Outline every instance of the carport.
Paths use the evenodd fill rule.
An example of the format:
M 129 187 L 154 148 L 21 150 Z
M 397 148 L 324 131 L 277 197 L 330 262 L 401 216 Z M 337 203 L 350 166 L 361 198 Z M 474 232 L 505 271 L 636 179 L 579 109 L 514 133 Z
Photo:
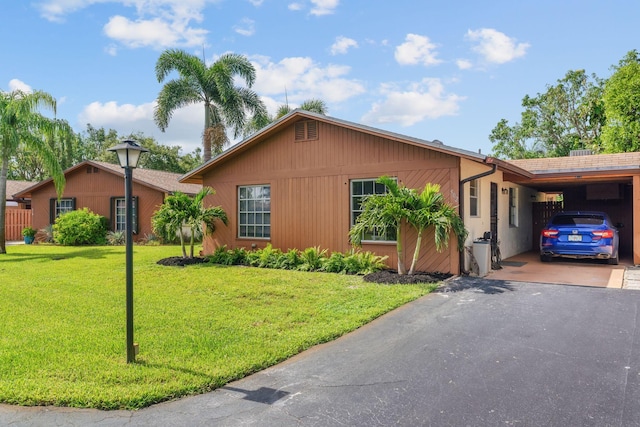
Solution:
M 640 239 L 635 230 L 640 230 L 640 215 L 634 215 L 634 205 L 640 205 L 640 152 L 611 154 L 590 155 L 583 150 L 579 150 L 566 157 L 513 160 L 507 162 L 531 173 L 529 177 L 505 172 L 504 179 L 536 190 L 539 194 L 538 198 L 532 201 L 532 241 L 535 246 L 531 248 L 535 253 L 540 232 L 551 215 L 559 210 L 593 210 L 607 212 L 613 221 L 622 225 L 620 229 L 620 258 L 632 264 L 640 264 Z M 562 195 L 560 202 L 556 201 L 558 195 Z

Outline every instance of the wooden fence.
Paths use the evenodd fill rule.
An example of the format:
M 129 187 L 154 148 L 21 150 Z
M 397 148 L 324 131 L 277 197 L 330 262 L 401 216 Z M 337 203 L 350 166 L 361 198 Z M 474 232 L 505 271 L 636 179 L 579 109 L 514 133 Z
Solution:
M 29 209 L 22 209 L 6 208 L 5 229 L 5 241 L 16 241 L 23 240 L 22 229 L 32 224 L 32 211 Z

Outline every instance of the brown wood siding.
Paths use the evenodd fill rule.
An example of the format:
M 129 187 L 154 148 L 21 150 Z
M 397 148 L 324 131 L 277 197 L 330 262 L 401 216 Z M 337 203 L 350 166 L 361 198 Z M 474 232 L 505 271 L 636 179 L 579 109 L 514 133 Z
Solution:
M 23 228 L 31 226 L 32 222 L 32 209 L 7 208 L 5 216 L 5 241 L 19 241 L 23 240 L 22 232 Z
M 387 175 L 396 177 L 407 187 L 422 189 L 427 182 L 440 183 L 442 192 L 450 202 L 457 204 L 459 161 L 458 157 L 394 141 L 326 123 L 319 122 L 317 140 L 295 142 L 295 134 L 293 125 L 256 144 L 238 156 L 215 167 L 204 176 L 204 185 L 213 187 L 217 193 L 208 200 L 210 204 L 223 206 L 229 217 L 229 227 L 220 226 L 213 237 L 204 242 L 205 253 L 209 253 L 222 244 L 230 248 L 272 245 L 283 250 L 292 248 L 301 249 L 316 246 L 333 251 L 346 251 L 350 249 L 348 234 L 350 226 L 350 180 L 372 178 Z M 237 238 L 237 189 L 239 185 L 255 185 L 268 183 L 271 187 L 271 240 Z M 450 242 L 453 248 L 440 253 L 435 252 L 432 234 L 425 234 L 418 269 L 426 271 L 458 272 L 458 259 L 454 241 Z M 397 264 L 395 243 L 363 244 L 363 249 L 389 256 L 388 264 L 393 267 Z M 416 236 L 412 230 L 406 230 L 406 263 L 411 262 Z
M 86 173 L 86 168 L 80 168 L 66 175 L 66 184 L 62 198 L 76 198 L 75 208 L 80 209 L 86 207 L 95 213 L 105 217 L 110 220 L 112 215 L 111 211 L 111 197 L 124 197 L 124 177 L 101 170 L 97 173 Z M 135 170 L 133 170 L 134 182 L 132 188 L 133 197 L 138 196 L 138 234 L 134 237 L 134 241 L 146 234 L 152 233 L 151 222 L 152 215 L 164 201 L 164 193 L 135 182 Z M 40 230 L 50 224 L 50 200 L 57 197 L 52 183 L 40 188 L 32 193 L 33 227 Z

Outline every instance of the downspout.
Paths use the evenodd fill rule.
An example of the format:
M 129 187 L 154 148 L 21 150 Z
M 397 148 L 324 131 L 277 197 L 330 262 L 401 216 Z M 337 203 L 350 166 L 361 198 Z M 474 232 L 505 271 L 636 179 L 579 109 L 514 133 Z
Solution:
M 494 174 L 497 169 L 497 164 L 493 163 L 492 165 L 492 169 L 488 171 L 466 178 L 460 181 L 459 186 L 459 214 L 461 219 L 464 227 L 464 184 L 470 181 Z M 463 250 L 459 251 L 459 268 L 461 274 L 463 272 L 464 262 L 464 247 Z

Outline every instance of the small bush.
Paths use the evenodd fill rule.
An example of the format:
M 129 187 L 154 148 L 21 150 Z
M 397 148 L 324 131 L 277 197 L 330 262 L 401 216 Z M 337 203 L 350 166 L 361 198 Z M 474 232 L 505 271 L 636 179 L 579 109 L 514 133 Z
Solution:
M 345 255 L 339 252 L 333 252 L 330 257 L 325 259 L 323 263 L 322 270 L 326 272 L 335 273 L 340 273 L 344 272 L 345 268 Z
M 124 232 L 122 231 L 109 231 L 106 236 L 107 243 L 110 245 L 124 245 L 126 242 L 126 237 Z
M 87 208 L 77 210 L 68 212 L 61 215 L 57 218 L 53 227 L 53 238 L 56 243 L 67 246 L 86 245 L 98 245 L 106 243 L 107 223 L 106 218 L 92 212 Z
M 151 246 L 158 246 L 162 243 L 160 239 L 156 235 L 152 233 L 148 233 L 143 236 L 138 242 L 140 244 Z
M 39 230 L 37 234 L 36 235 L 36 239 L 38 242 L 45 243 L 54 243 L 53 234 L 53 226 L 54 225 L 50 224 L 45 227 Z
M 321 270 L 323 265 L 323 261 L 326 257 L 327 250 L 325 249 L 322 250 L 318 247 L 311 247 L 306 249 L 300 253 L 301 263 L 298 267 L 298 270 L 303 271 L 316 271 Z

